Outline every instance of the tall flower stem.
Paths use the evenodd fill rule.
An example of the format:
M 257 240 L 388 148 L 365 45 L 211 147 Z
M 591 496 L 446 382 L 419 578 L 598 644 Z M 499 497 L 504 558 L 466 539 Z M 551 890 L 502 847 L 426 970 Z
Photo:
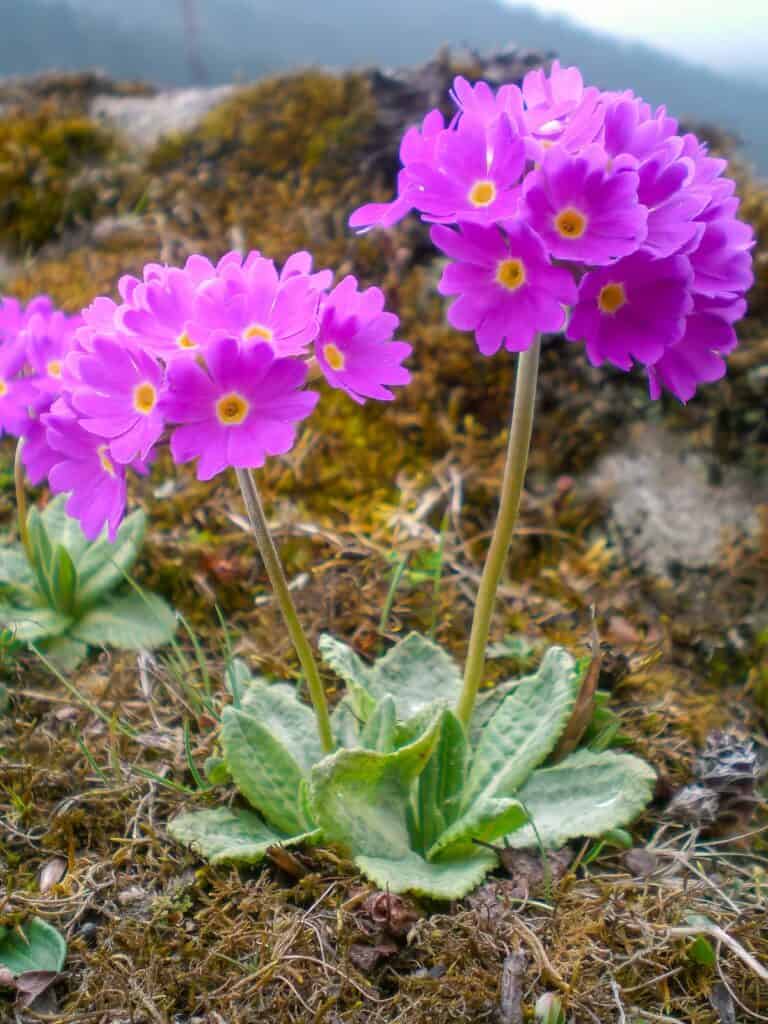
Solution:
M 333 752 L 335 745 L 333 739 L 327 703 L 317 665 L 308 640 L 302 628 L 290 592 L 282 564 L 267 523 L 259 493 L 251 471 L 246 469 L 236 469 L 236 474 L 244 499 L 249 520 L 273 589 L 277 598 L 282 614 L 307 682 L 311 699 L 315 712 L 321 744 L 326 753 Z
M 25 442 L 24 437 L 20 437 L 17 444 L 14 462 L 14 477 L 19 537 L 29 562 L 32 563 L 32 550 L 27 525 L 27 505 L 24 474 L 24 469 L 21 456 Z
M 487 644 L 497 591 L 506 560 L 518 514 L 527 465 L 531 439 L 540 353 L 541 339 L 537 336 L 533 345 L 519 355 L 513 410 L 497 520 L 481 578 L 472 624 L 463 684 L 456 713 L 466 728 L 469 724 L 484 670 Z

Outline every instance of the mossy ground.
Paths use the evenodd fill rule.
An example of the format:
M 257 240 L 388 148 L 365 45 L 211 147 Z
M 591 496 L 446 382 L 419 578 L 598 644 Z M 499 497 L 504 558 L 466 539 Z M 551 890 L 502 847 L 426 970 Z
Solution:
M 243 518 L 233 479 L 202 484 L 161 458 L 149 479 L 136 482 L 131 500 L 144 504 L 152 522 L 139 576 L 175 603 L 203 647 L 205 668 L 183 634 L 184 662 L 103 653 L 63 685 L 30 656 L 3 661 L 12 704 L 0 727 L 0 922 L 39 913 L 67 932 L 71 951 L 50 1012 L 27 1017 L 60 1022 L 375 1022 L 512 1021 L 507 981 L 517 952 L 525 1017 L 542 991 L 560 989 L 574 1021 L 675 1020 L 707 1024 L 721 1019 L 711 1000 L 729 989 L 744 1015 L 767 1012 L 768 988 L 734 949 L 720 944 L 715 968 L 695 964 L 688 939 L 673 932 L 692 912 L 705 915 L 765 964 L 768 958 L 764 920 L 768 857 L 764 818 L 751 822 L 749 838 L 732 842 L 676 823 L 663 813 L 670 794 L 690 776 L 694 754 L 712 727 L 727 727 L 765 742 L 761 687 L 768 691 L 768 646 L 765 635 L 768 518 L 761 539 L 733 541 L 710 574 L 685 575 L 673 585 L 629 568 L 602 504 L 584 482 L 597 457 L 626 438 L 640 420 L 657 420 L 695 450 L 708 450 L 762 478 L 766 472 L 765 372 L 768 361 L 768 201 L 764 190 L 742 175 L 746 209 L 759 230 L 758 283 L 728 379 L 706 388 L 688 407 L 649 404 L 640 378 L 591 369 L 578 348 L 556 340 L 546 348 L 528 489 L 493 632 L 496 639 L 515 631 L 584 651 L 592 606 L 618 672 L 603 678 L 631 746 L 659 772 L 658 801 L 634 829 L 635 843 L 656 851 L 647 872 L 619 851 L 587 844 L 550 888 L 502 873 L 459 907 L 421 907 L 407 935 L 370 915 L 365 883 L 334 851 L 303 851 L 249 872 L 206 867 L 170 842 L 164 830 L 170 817 L 198 801 L 190 758 L 199 766 L 214 744 L 215 722 L 200 703 L 206 688 L 223 701 L 221 608 L 235 649 L 257 671 L 292 679 L 297 668 Z M 231 247 L 256 247 L 279 259 L 304 246 L 323 264 L 383 285 L 415 344 L 413 383 L 390 405 L 359 407 L 328 391 L 290 458 L 272 462 L 260 477 L 301 615 L 313 637 L 330 630 L 369 655 L 402 631 L 437 626 L 437 638 L 460 657 L 465 649 L 472 601 L 500 478 L 513 373 L 512 359 L 481 360 L 471 340 L 448 329 L 434 286 L 438 271 L 419 226 L 356 238 L 345 226 L 350 208 L 389 191 L 396 155 L 382 149 L 380 124 L 368 78 L 310 73 L 246 88 L 189 135 L 166 141 L 145 158 L 127 157 L 111 139 L 96 160 L 97 193 L 71 233 L 59 217 L 24 228 L 27 261 L 6 285 L 23 298 L 44 290 L 73 311 L 152 258 L 178 262 L 194 250 L 217 256 Z M 412 567 L 439 547 L 443 523 L 444 568 L 439 592 L 419 574 L 404 574 L 382 636 L 378 628 L 395 560 L 408 556 Z M 58 115 L 26 109 L 25 117 L 50 117 L 54 136 L 86 111 L 72 88 Z M 62 882 L 41 894 L 38 869 L 54 855 L 67 863 Z M 14 530 L 7 443 L 0 511 L 7 532 Z M 13 248 L 27 220 L 0 222 L 0 244 Z M 61 167 L 64 194 L 80 173 Z M 495 661 L 488 680 L 511 668 Z

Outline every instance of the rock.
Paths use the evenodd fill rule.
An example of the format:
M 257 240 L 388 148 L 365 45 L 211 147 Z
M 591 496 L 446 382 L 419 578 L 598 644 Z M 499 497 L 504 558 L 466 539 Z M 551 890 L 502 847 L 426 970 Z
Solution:
M 682 570 L 704 570 L 718 564 L 726 535 L 737 533 L 755 537 L 760 529 L 758 507 L 768 496 L 759 494 L 755 483 L 742 471 L 725 467 L 699 453 L 686 448 L 675 436 L 660 428 L 644 425 L 637 429 L 626 448 L 600 459 L 590 484 L 607 497 L 613 519 L 628 558 L 636 565 L 656 575 L 674 577 Z M 713 484 L 710 477 L 714 471 L 721 479 Z
M 224 101 L 234 91 L 234 86 L 183 89 L 161 92 L 153 96 L 126 97 L 107 95 L 97 95 L 91 103 L 90 114 L 95 120 L 105 122 L 128 141 L 143 148 L 151 148 L 163 136 L 192 130 L 210 110 Z

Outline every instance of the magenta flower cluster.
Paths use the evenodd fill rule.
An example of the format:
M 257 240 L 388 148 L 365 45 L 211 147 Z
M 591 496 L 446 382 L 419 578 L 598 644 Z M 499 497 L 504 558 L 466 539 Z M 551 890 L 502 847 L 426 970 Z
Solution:
M 145 473 L 159 444 L 167 441 L 176 464 L 197 460 L 197 478 L 207 481 L 227 468 L 260 468 L 268 456 L 286 453 L 294 444 L 298 424 L 312 412 L 320 395 L 304 386 L 313 374 L 358 402 L 392 399 L 391 386 L 407 384 L 410 374 L 402 365 L 412 346 L 392 339 L 400 321 L 384 309 L 384 296 L 378 288 L 360 289 L 354 276 L 345 277 L 333 291 L 331 271 L 313 272 L 309 253 L 295 253 L 278 272 L 274 262 L 253 251 L 245 257 L 232 251 L 215 264 L 201 256 L 191 256 L 182 269 L 149 263 L 140 278 L 125 276 L 119 282 L 120 302 L 100 296 L 76 319 L 55 312 L 48 299 L 40 298 L 23 310 L 11 299 L 0 305 L 0 420 L 4 430 L 26 438 L 23 457 L 33 483 L 47 477 L 53 492 L 71 492 L 66 511 L 79 519 L 86 535 L 94 539 L 105 526 L 113 540 L 125 510 L 127 472 Z
M 734 182 L 722 176 L 726 162 L 709 156 L 706 147 L 692 134 L 679 134 L 677 121 L 629 92 L 604 92 L 584 85 L 579 70 L 554 63 L 548 76 L 541 69 L 528 72 L 520 88 L 511 84 L 494 91 L 487 83 L 456 78 L 452 95 L 457 111 L 450 123 L 435 109 L 402 138 L 397 196 L 392 203 L 366 205 L 353 214 L 349 223 L 359 230 L 391 226 L 413 209 L 430 224 L 433 243 L 449 258 L 438 289 L 454 299 L 447 316 L 456 329 L 474 332 L 480 352 L 489 356 L 501 349 L 525 351 L 539 333 L 563 331 L 570 342 L 583 342 L 592 365 L 608 362 L 625 371 L 637 363 L 646 368 L 653 399 L 666 389 L 685 403 L 702 382 L 717 380 L 726 372 L 723 357 L 738 344 L 733 325 L 745 312 L 744 294 L 752 283 L 752 229 L 738 219 Z

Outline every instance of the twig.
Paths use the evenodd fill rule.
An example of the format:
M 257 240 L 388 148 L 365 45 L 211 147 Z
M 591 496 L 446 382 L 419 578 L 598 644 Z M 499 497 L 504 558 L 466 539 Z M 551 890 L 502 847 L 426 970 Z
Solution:
M 503 963 L 500 990 L 499 1020 L 500 1024 L 523 1024 L 522 994 L 522 980 L 527 962 L 527 958 L 524 952 L 520 951 L 506 957 Z

